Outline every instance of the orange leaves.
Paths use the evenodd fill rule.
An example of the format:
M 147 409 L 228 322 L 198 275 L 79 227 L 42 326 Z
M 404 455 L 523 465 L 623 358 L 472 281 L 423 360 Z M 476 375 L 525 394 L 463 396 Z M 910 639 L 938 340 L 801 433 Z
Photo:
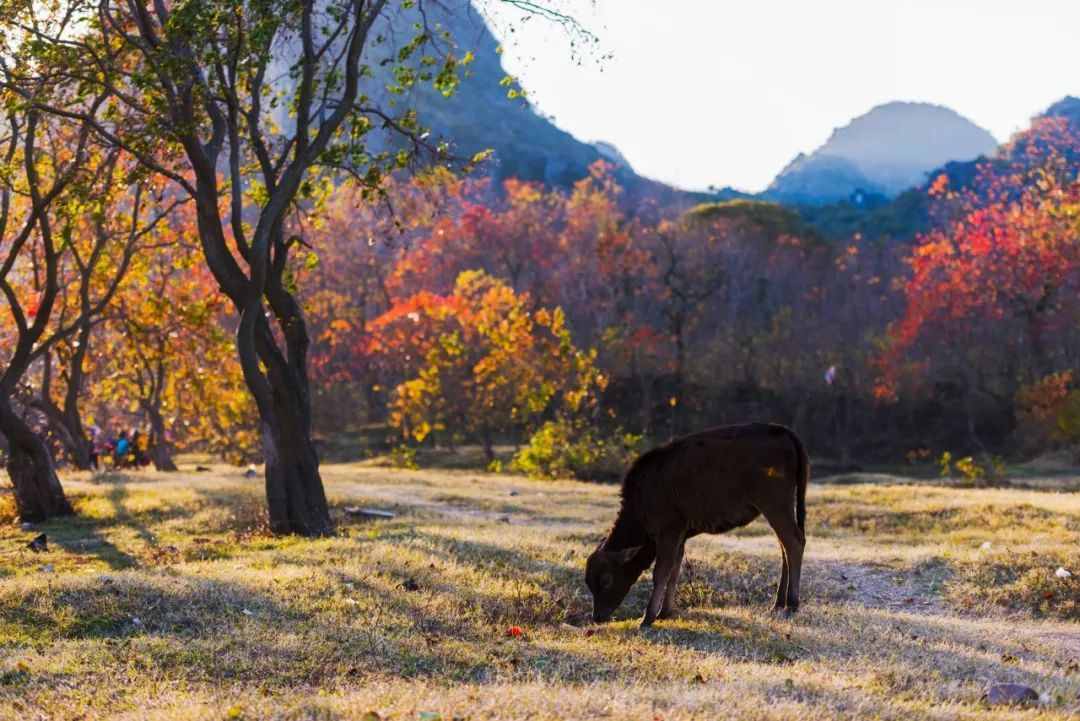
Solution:
M 531 311 L 528 294 L 517 294 L 502 281 L 475 269 L 459 274 L 452 295 L 444 296 L 423 292 L 399 302 L 371 325 L 379 353 L 393 356 L 409 377 L 394 392 L 391 421 L 408 438 L 422 442 L 432 431 L 449 430 L 455 434 L 490 435 L 491 431 L 526 426 L 558 401 L 579 408 L 584 399 L 581 389 L 595 386 L 598 376 L 592 364 L 593 355 L 580 353 L 572 346 L 561 309 Z
M 936 197 L 944 195 L 948 191 L 949 181 L 947 174 L 942 173 L 932 182 L 928 190 L 929 195 Z

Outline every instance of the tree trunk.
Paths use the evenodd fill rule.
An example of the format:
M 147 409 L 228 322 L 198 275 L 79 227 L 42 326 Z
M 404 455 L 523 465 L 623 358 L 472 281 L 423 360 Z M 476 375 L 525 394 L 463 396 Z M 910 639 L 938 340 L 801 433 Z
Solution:
M 34 523 L 41 522 L 53 517 L 70 515 L 75 512 L 66 498 L 48 449 L 44 443 L 14 411 L 6 398 L 0 398 L 0 431 L 9 443 L 7 471 L 14 486 L 17 512 L 22 521 Z
M 496 456 L 494 450 L 494 442 L 490 428 L 484 427 L 481 432 L 481 437 L 484 455 L 487 467 L 490 468 L 496 460 Z
M 80 348 L 73 358 L 73 363 L 78 363 L 80 367 L 72 369 L 72 375 L 65 389 L 64 408 L 59 407 L 52 399 L 52 356 L 50 352 L 44 355 L 40 397 L 28 401 L 32 406 L 44 414 L 51 429 L 55 432 L 72 464 L 80 470 L 91 470 L 91 442 L 87 439 L 78 408 L 78 390 L 81 385 L 82 372 L 80 368 L 86 353 Z M 85 345 L 88 341 L 88 332 L 80 333 L 80 342 Z
M 333 527 L 319 469 L 319 462 L 311 431 L 312 426 L 311 407 L 306 365 L 306 357 L 309 341 L 302 313 L 292 296 L 279 288 L 270 293 L 273 308 L 284 336 L 287 353 L 280 352 L 260 304 L 244 310 L 237 336 L 237 345 L 245 381 L 254 395 L 259 412 L 265 465 L 265 478 L 270 524 L 273 532 L 281 534 L 293 533 L 306 536 L 324 536 L 333 534 Z M 259 369 L 260 362 L 265 371 Z
M 147 406 L 147 415 L 150 421 L 151 431 L 149 442 L 149 451 L 150 459 L 156 470 L 164 472 L 174 472 L 178 470 L 173 458 L 173 450 L 166 437 L 166 432 L 164 420 L 158 410 Z
M 273 415 L 261 419 L 265 470 L 265 479 L 271 529 L 276 533 L 294 533 L 306 536 L 324 536 L 333 534 L 333 526 L 319 470 L 318 456 L 310 434 L 310 414 L 295 402 L 295 394 L 288 389 L 275 389 Z
M 676 349 L 674 376 L 673 402 L 671 406 L 671 437 L 674 438 L 682 435 L 682 422 L 680 410 L 684 402 L 685 346 L 683 322 L 681 317 L 675 319 L 672 328 Z
M 81 470 L 88 470 L 92 468 L 91 459 L 92 443 L 86 436 L 81 420 L 78 416 L 76 410 L 74 414 L 61 410 L 48 397 L 34 400 L 32 405 L 43 413 L 46 417 L 50 426 L 59 439 L 72 465 Z

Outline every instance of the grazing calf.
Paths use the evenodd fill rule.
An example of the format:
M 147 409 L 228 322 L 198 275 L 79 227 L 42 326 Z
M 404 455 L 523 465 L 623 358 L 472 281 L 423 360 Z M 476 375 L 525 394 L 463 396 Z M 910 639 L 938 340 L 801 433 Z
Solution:
M 776 533 L 781 544 L 782 564 L 774 608 L 791 613 L 798 609 L 801 566 L 805 541 L 805 497 L 809 474 L 809 461 L 803 444 L 792 430 L 776 424 L 748 424 L 715 428 L 681 438 L 642 454 L 624 476 L 619 513 L 610 533 L 588 559 L 585 579 L 594 599 L 594 621 L 606 621 L 617 608 L 643 571 L 655 561 L 653 590 L 642 624 L 649 627 L 656 619 L 672 616 L 674 595 L 682 563 L 685 540 L 700 533 L 718 534 L 746 525 L 762 514 Z

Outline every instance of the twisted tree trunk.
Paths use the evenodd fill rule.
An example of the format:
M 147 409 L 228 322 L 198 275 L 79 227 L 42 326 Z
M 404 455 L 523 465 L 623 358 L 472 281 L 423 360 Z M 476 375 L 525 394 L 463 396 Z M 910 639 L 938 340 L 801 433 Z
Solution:
M 17 512 L 22 521 L 37 523 L 58 516 L 70 515 L 75 512 L 65 496 L 48 449 L 44 443 L 12 408 L 8 399 L 0 396 L 0 431 L 6 438 L 9 450 L 7 470 L 14 487 Z
M 333 526 L 319 468 L 319 459 L 312 436 L 312 421 L 309 385 L 306 368 L 306 357 L 309 341 L 300 308 L 291 295 L 278 285 L 269 295 L 280 327 L 284 328 L 287 354 L 282 354 L 274 344 L 271 331 L 260 304 L 254 317 L 245 312 L 238 335 L 238 347 L 247 383 L 255 396 L 259 410 L 265 466 L 265 480 L 271 529 L 277 533 L 295 533 L 307 536 L 322 536 L 333 534 Z M 256 358 L 261 362 L 267 375 L 251 376 L 245 359 Z M 244 332 L 249 319 L 253 317 L 258 325 L 254 338 Z

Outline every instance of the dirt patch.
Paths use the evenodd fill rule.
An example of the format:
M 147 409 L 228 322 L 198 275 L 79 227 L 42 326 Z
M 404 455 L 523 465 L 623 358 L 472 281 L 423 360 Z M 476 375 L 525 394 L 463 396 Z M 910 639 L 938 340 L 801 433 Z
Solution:
M 882 564 L 833 562 L 807 564 L 807 575 L 817 575 L 816 583 L 824 587 L 825 594 L 832 600 L 875 608 L 916 613 L 932 614 L 946 612 L 946 607 L 941 597 L 941 588 L 950 573 L 944 563 L 931 561 L 909 569 L 899 569 Z

